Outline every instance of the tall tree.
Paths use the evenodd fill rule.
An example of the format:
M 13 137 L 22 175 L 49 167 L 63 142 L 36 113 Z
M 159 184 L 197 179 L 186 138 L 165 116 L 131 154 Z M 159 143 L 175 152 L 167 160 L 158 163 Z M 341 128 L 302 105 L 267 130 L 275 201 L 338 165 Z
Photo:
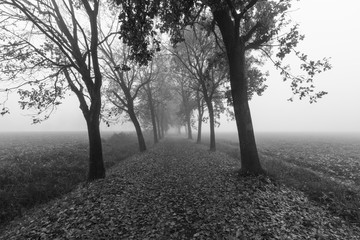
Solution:
M 88 181 L 105 177 L 105 170 L 103 162 L 102 146 L 99 126 L 100 120 L 102 75 L 100 69 L 98 54 L 98 47 L 102 40 L 99 40 L 98 27 L 98 15 L 100 7 L 100 1 L 96 0 L 67 1 L 43 0 L 1 0 L 0 5 L 0 16 L 6 16 L 5 20 L 1 22 L 1 34 L 3 39 L 7 38 L 10 42 L 2 41 L 0 44 L 2 72 L 9 81 L 21 82 L 15 88 L 27 85 L 33 86 L 29 91 L 29 87 L 18 90 L 22 100 L 21 105 L 28 108 L 43 109 L 61 103 L 57 100 L 63 95 L 67 85 L 76 95 L 80 103 L 80 107 L 87 124 L 89 143 L 89 162 Z M 40 121 L 34 118 L 34 122 Z
M 291 6 L 291 0 L 271 0 L 267 1 L 253 0 L 209 0 L 197 1 L 193 0 L 180 2 L 176 1 L 125 1 L 115 0 L 122 8 L 122 12 L 119 17 L 122 24 L 121 34 L 126 43 L 132 46 L 133 57 L 143 62 L 148 60 L 156 50 L 156 45 L 159 41 L 156 36 L 155 27 L 164 32 L 168 31 L 171 36 L 172 42 L 175 43 L 183 40 L 182 30 L 185 26 L 190 25 L 202 18 L 207 17 L 207 13 L 211 12 L 212 18 L 212 31 L 217 40 L 221 41 L 225 47 L 229 68 L 231 91 L 235 118 L 237 126 L 241 156 L 241 174 L 258 174 L 263 172 L 259 159 L 248 101 L 248 86 L 246 67 L 246 54 L 260 52 L 268 56 L 280 70 L 285 80 L 290 80 L 293 93 L 301 98 L 308 97 L 312 103 L 327 93 L 322 91 L 316 92 L 312 83 L 315 75 L 331 68 L 327 60 L 317 61 L 309 61 L 306 56 L 295 49 L 298 43 L 303 37 L 298 30 L 298 26 L 289 27 L 290 21 L 287 17 L 287 12 Z M 287 68 L 283 66 L 282 61 L 286 55 L 292 52 L 302 61 L 301 69 L 305 71 L 306 76 L 295 76 L 290 74 Z M 277 60 L 272 59 L 271 52 L 277 50 L 276 56 Z M 221 38 L 215 32 L 216 27 L 221 31 Z M 152 36 L 154 41 L 147 40 Z M 133 40 L 136 35 L 136 41 Z

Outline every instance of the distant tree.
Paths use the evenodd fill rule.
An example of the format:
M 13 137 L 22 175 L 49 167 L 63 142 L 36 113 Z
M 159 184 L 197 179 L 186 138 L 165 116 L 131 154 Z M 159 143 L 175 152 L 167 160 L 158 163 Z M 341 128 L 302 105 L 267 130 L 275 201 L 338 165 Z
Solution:
M 210 150 L 215 151 L 216 149 L 215 136 L 215 129 L 214 96 L 219 90 L 221 85 L 227 80 L 227 75 L 228 71 L 226 61 L 226 56 L 217 45 L 214 36 L 209 35 L 204 26 L 196 24 L 189 29 L 185 29 L 184 40 L 182 43 L 177 44 L 172 52 L 179 62 L 189 74 L 190 78 L 194 79 L 198 83 L 195 83 L 201 93 L 206 104 L 209 115 L 210 129 Z M 200 23 L 205 25 L 208 23 L 204 22 Z
M 196 107 L 196 97 L 194 89 L 194 83 L 186 70 L 181 66 L 177 65 L 175 57 L 173 60 L 173 71 L 172 79 L 174 82 L 174 89 L 178 94 L 180 98 L 180 103 L 179 110 L 176 116 L 180 119 L 180 123 L 184 123 L 187 134 L 188 139 L 193 139 L 192 134 L 192 115 L 193 111 Z
M 198 114 L 198 118 L 197 135 L 197 142 L 198 144 L 201 143 L 202 139 L 202 127 L 203 117 L 205 109 L 205 104 L 203 96 L 200 93 L 200 91 L 199 86 L 196 90 L 196 102 Z
M 98 55 L 98 47 L 104 39 L 99 39 L 98 26 L 99 21 L 100 1 L 96 0 L 66 1 L 44 0 L 1 0 L 0 5 L 0 15 L 3 19 L 0 30 L 0 43 L 1 73 L 8 83 L 18 84 L 5 90 L 17 89 L 21 99 L 20 103 L 22 108 L 29 108 L 36 109 L 41 113 L 46 113 L 45 118 L 49 117 L 47 109 L 51 110 L 60 103 L 66 89 L 73 91 L 80 102 L 80 107 L 87 124 L 89 143 L 89 162 L 88 181 L 105 177 L 100 131 L 99 126 L 100 120 L 102 75 Z M 34 118 L 34 122 L 40 122 L 40 118 Z
M 164 138 L 165 134 L 168 130 L 171 123 L 171 114 L 173 114 L 173 110 L 171 107 L 171 101 L 173 97 L 174 93 L 171 89 L 172 85 L 168 78 L 169 78 L 169 74 L 165 74 L 159 83 L 161 84 L 157 94 L 156 103 L 155 101 L 157 111 L 156 112 L 156 118 L 158 122 L 158 130 L 159 136 L 160 138 Z
M 144 117 L 142 118 L 146 121 L 148 121 L 148 119 L 151 119 L 152 130 L 153 132 L 154 143 L 158 143 L 159 139 L 158 130 L 157 131 L 158 128 L 156 120 L 155 104 L 154 102 L 155 100 L 153 95 L 154 95 L 153 91 L 152 84 L 153 83 L 149 82 L 145 85 L 145 91 L 147 100 L 144 105 L 145 109 L 142 112 Z M 143 113 L 147 113 L 146 108 L 147 107 L 148 107 L 150 115 L 150 118 L 146 117 L 148 116 Z
M 154 137 L 154 141 L 156 144 L 162 136 L 164 131 L 168 128 L 167 123 L 164 118 L 166 114 L 162 114 L 162 109 L 166 107 L 168 99 L 171 99 L 171 93 L 169 92 L 171 87 L 170 83 L 167 79 L 169 75 L 169 66 L 167 66 L 168 57 L 162 53 L 160 53 L 149 63 L 144 73 L 149 79 L 142 90 L 139 95 L 140 96 L 139 111 L 142 123 L 149 128 L 151 124 Z
M 122 45 L 116 41 L 116 39 L 108 38 L 99 47 L 102 53 L 101 58 L 103 73 L 104 78 L 109 79 L 108 84 L 106 87 L 107 98 L 116 108 L 110 108 L 108 115 L 119 116 L 120 113 L 125 112 L 129 117 L 135 128 L 138 140 L 139 148 L 140 152 L 146 151 L 146 144 L 136 110 L 136 101 L 138 101 L 138 95 L 142 88 L 144 88 L 151 80 L 151 72 L 148 76 L 148 71 L 146 67 L 141 67 L 135 62 L 128 59 L 129 54 L 127 45 Z
M 119 17 L 122 25 L 120 33 L 124 41 L 132 47 L 133 58 L 143 63 L 149 60 L 158 47 L 159 39 L 156 34 L 156 28 L 163 32 L 169 32 L 173 43 L 181 42 L 184 38 L 182 32 L 185 26 L 192 25 L 200 19 L 209 16 L 203 13 L 211 13 L 212 32 L 217 40 L 222 42 L 225 47 L 229 68 L 231 93 L 238 133 L 241 156 L 241 174 L 258 174 L 263 172 L 259 159 L 248 101 L 248 81 L 246 67 L 246 54 L 250 53 L 256 56 L 256 51 L 269 57 L 280 71 L 285 80 L 290 80 L 293 93 L 299 95 L 300 99 L 307 97 L 313 103 L 327 92 L 316 92 L 312 83 L 315 75 L 331 68 L 327 60 L 317 61 L 309 61 L 307 56 L 294 49 L 303 38 L 298 30 L 298 26 L 289 27 L 291 22 L 287 17 L 287 12 L 291 6 L 291 0 L 271 0 L 267 1 L 253 0 L 240 1 L 236 0 L 172 1 L 157 0 L 151 1 L 127 1 L 115 0 L 116 4 L 121 5 L 122 11 Z M 306 76 L 293 76 L 282 62 L 286 55 L 292 52 L 302 61 L 300 68 L 305 72 Z M 276 60 L 272 58 L 271 52 L 276 50 Z M 215 29 L 219 29 L 221 33 L 221 38 L 216 33 Z
M 152 61 L 154 67 L 155 65 L 156 72 L 154 75 L 155 79 L 152 83 L 152 88 L 150 88 L 153 97 L 152 102 L 153 107 L 154 111 L 155 119 L 157 123 L 158 136 L 160 139 L 164 137 L 166 131 L 167 131 L 169 123 L 168 117 L 168 113 L 167 109 L 169 100 L 171 100 L 172 96 L 171 87 L 173 86 L 169 80 L 170 75 L 171 76 L 170 72 L 169 57 L 164 54 L 160 54 Z
M 156 115 L 156 119 L 158 127 L 158 135 L 160 139 L 164 138 L 165 134 L 166 130 L 167 132 L 167 128 L 168 124 L 167 123 L 166 104 L 162 102 L 158 105 L 158 110 Z

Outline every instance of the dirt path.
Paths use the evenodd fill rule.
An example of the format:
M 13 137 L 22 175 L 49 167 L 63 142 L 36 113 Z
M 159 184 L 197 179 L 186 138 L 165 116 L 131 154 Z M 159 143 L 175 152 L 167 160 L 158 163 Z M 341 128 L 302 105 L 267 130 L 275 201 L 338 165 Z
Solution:
M 340 219 L 332 216 L 321 208 L 313 205 L 301 193 L 276 184 L 265 178 L 237 178 L 236 171 L 239 167 L 239 162 L 225 154 L 209 152 L 207 148 L 183 139 L 169 138 L 143 154 L 139 154 L 124 161 L 110 171 L 106 179 L 82 186 L 65 196 L 40 207 L 28 215 L 12 224 L 8 231 L 0 235 L 0 239 L 164 239 L 360 239 L 360 230 L 352 226 L 348 226 Z

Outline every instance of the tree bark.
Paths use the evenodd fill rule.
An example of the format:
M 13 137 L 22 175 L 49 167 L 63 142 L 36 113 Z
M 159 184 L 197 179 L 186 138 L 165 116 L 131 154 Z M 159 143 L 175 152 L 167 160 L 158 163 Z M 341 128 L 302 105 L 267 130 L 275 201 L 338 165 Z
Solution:
M 247 85 L 247 81 L 245 71 L 245 47 L 241 44 L 237 44 L 234 50 L 235 54 L 229 59 L 230 69 L 230 78 L 232 98 L 233 98 L 234 111 L 238 132 L 241 156 L 241 174 L 245 175 L 258 174 L 263 173 L 258 154 L 255 138 L 250 110 L 248 102 Z
M 146 88 L 148 95 L 148 103 L 149 105 L 151 118 L 153 130 L 154 143 L 158 143 L 158 137 L 156 121 L 155 112 L 155 108 L 153 102 L 151 89 L 148 83 L 147 90 Z
M 133 109 L 129 109 L 128 112 L 130 118 L 134 125 L 136 132 L 138 140 L 139 147 L 139 151 L 142 152 L 146 151 L 146 145 L 143 134 L 141 128 L 140 124 Z
M 197 91 L 196 97 L 198 112 L 198 128 L 197 139 L 197 143 L 199 144 L 201 143 L 202 131 L 202 123 L 203 113 L 203 109 L 201 101 L 203 101 L 200 98 L 199 91 Z
M 156 123 L 157 127 L 158 125 L 157 130 L 157 134 L 159 139 L 162 139 L 160 128 L 159 113 L 159 111 L 157 111 L 157 114 L 155 115 Z
M 201 143 L 201 138 L 202 124 L 202 116 L 199 116 L 198 123 L 198 134 L 196 139 L 196 143 Z
M 256 145 L 249 105 L 248 102 L 248 85 L 246 76 L 245 59 L 245 44 L 239 34 L 238 30 L 239 26 L 236 26 L 226 10 L 222 9 L 213 11 L 214 18 L 218 25 L 221 32 L 226 49 L 230 71 L 231 92 L 233 101 L 234 111 L 237 127 L 239 140 L 241 160 L 241 169 L 240 173 L 246 175 L 253 175 L 262 174 L 264 171 L 261 166 Z
M 164 110 L 161 111 L 160 126 L 160 131 L 163 138 L 165 135 L 165 128 L 164 124 L 165 126 L 164 119 Z
M 210 151 L 216 151 L 215 132 L 215 125 L 214 112 L 212 100 L 212 96 L 211 95 L 209 96 L 207 91 L 208 91 L 205 84 L 203 83 L 205 82 L 204 79 L 201 83 L 202 86 L 204 99 L 206 103 L 208 109 L 210 126 Z
M 193 139 L 192 136 L 191 121 L 190 113 L 187 112 L 186 115 L 186 120 L 187 124 L 186 122 L 187 125 L 188 139 Z
M 88 132 L 89 146 L 89 162 L 88 177 L 88 181 L 92 181 L 98 179 L 105 178 L 105 169 L 103 161 L 102 146 L 100 131 L 99 124 L 99 117 L 93 116 L 91 116 L 86 119 Z
M 212 151 L 216 151 L 215 133 L 215 124 L 214 113 L 212 101 L 209 99 L 208 98 L 206 102 L 207 104 L 209 114 L 210 128 L 210 150 Z
M 153 129 L 153 133 L 154 143 L 158 143 L 159 142 L 157 130 L 157 123 L 156 125 L 155 111 L 153 105 L 150 109 L 151 114 L 151 118 Z
M 197 139 L 197 143 L 201 143 L 202 137 L 202 114 L 199 113 L 198 120 L 198 130 Z

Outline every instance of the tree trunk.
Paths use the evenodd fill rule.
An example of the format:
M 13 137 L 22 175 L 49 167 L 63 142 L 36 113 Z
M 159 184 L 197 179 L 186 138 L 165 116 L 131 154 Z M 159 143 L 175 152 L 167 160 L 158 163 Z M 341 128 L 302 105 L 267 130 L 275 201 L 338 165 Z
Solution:
M 199 115 L 198 120 L 198 130 L 197 139 L 197 143 L 201 143 L 201 139 L 202 135 L 201 133 L 202 129 L 202 115 Z
M 233 100 L 234 111 L 238 132 L 241 157 L 241 174 L 248 175 L 264 173 L 260 163 L 256 144 L 250 110 L 248 102 L 247 85 L 245 62 L 245 51 L 244 47 L 241 43 L 236 45 L 231 58 L 229 58 L 231 91 Z
M 164 119 L 164 112 L 162 109 L 160 123 L 160 128 L 162 137 L 166 136 L 165 135 Z
M 158 125 L 157 130 L 157 134 L 159 139 L 162 139 L 160 128 L 159 114 L 159 110 L 155 116 L 156 122 L 157 127 Z
M 159 140 L 158 139 L 157 127 L 156 122 L 155 111 L 153 106 L 151 106 L 150 109 L 151 114 L 151 118 L 153 129 L 153 131 L 154 143 L 158 143 Z
M 246 76 L 245 59 L 245 44 L 239 34 L 239 26 L 240 22 L 237 22 L 232 19 L 228 11 L 224 9 L 214 9 L 213 14 L 215 20 L 219 27 L 226 49 L 230 71 L 231 92 L 233 101 L 234 111 L 238 132 L 241 160 L 241 173 L 246 175 L 249 174 L 260 174 L 264 172 L 262 168 L 259 160 L 253 128 L 250 111 L 248 103 L 248 85 Z
M 202 124 L 203 110 L 201 102 L 202 100 L 200 98 L 199 91 L 197 91 L 196 98 L 197 102 L 198 114 L 198 126 L 197 143 L 199 144 L 201 143 L 201 139 L 202 135 L 201 136 L 202 128 Z
M 89 162 L 88 177 L 88 181 L 92 181 L 98 179 L 105 178 L 105 170 L 103 161 L 102 146 L 100 131 L 99 124 L 99 117 L 95 117 L 94 116 L 86 118 L 88 132 L 89 144 Z
M 188 139 L 193 139 L 192 136 L 191 121 L 190 113 L 187 113 L 187 117 L 186 115 L 187 121 L 187 127 L 188 135 Z
M 130 108 L 128 113 L 132 122 L 133 122 L 136 132 L 138 140 L 139 147 L 139 151 L 142 152 L 146 151 L 146 145 L 141 128 L 141 127 L 135 113 L 132 109 L 131 110 Z
M 150 110 L 152 124 L 153 130 L 154 143 L 158 143 L 157 124 L 156 126 L 155 110 L 154 103 L 153 105 L 152 92 L 149 84 L 148 82 L 146 90 L 148 95 L 148 102 Z
M 214 113 L 212 101 L 209 99 L 208 98 L 206 102 L 207 104 L 209 114 L 210 128 L 210 150 L 212 151 L 216 151 L 215 133 L 215 124 Z

